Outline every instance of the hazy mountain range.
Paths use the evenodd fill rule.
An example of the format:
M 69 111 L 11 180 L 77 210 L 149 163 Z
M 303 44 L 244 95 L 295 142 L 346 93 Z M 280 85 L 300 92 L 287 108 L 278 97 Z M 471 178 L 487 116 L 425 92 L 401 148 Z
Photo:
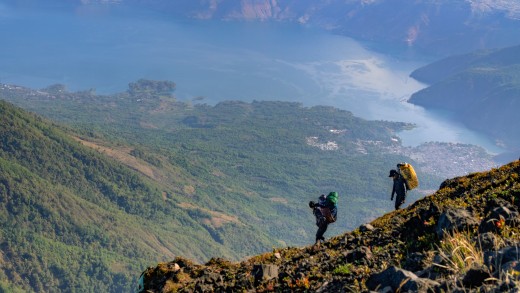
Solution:
M 116 7 L 139 7 L 143 10 L 153 9 L 168 17 L 180 17 L 207 20 L 248 21 L 279 21 L 299 23 L 306 26 L 318 27 L 361 40 L 387 44 L 391 48 L 402 48 L 416 49 L 431 54 L 443 56 L 456 53 L 462 53 L 476 49 L 500 47 L 514 45 L 520 37 L 519 25 L 520 21 L 520 5 L 517 1 L 465 0 L 422 0 L 418 1 L 396 0 L 334 0 L 324 1 L 302 0 L 202 0 L 198 1 L 186 0 L 171 1 L 163 0 L 86 0 L 41 2 L 33 0 L 9 0 L 5 2 L 15 5 L 35 8 L 49 6 L 60 6 L 81 13 L 92 14 L 101 13 Z

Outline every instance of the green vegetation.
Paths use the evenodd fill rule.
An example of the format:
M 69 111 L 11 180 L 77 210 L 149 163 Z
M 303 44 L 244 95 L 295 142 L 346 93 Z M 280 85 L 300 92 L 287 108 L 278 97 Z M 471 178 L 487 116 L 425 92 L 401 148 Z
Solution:
M 336 275 L 347 275 L 352 274 L 352 269 L 354 265 L 352 264 L 347 263 L 339 266 L 332 271 L 333 274 Z
M 139 273 L 149 266 L 181 255 L 199 261 L 218 256 L 236 260 L 277 247 L 305 245 L 312 242 L 316 227 L 307 202 L 324 192 L 335 191 L 339 192 L 339 220 L 328 230 L 328 236 L 349 230 L 391 209 L 388 199 L 390 184 L 387 173 L 397 162 L 414 160 L 391 153 L 395 132 L 410 126 L 403 123 L 361 120 L 348 112 L 329 107 L 305 107 L 296 103 L 274 102 L 225 102 L 213 106 L 176 101 L 168 92 L 172 84 L 160 84 L 162 89 L 155 92 L 153 84 L 142 81 L 133 90 L 112 96 L 99 96 L 91 92 L 68 93 L 61 85 L 37 92 L 21 88 L 3 92 L 6 99 L 66 125 L 57 125 L 1 101 L 0 182 L 1 223 L 3 227 L 0 246 L 3 257 L 9 265 L 1 267 L 0 280 L 28 290 L 45 291 L 51 288 L 72 289 L 83 292 L 131 291 Z M 432 189 L 439 185 L 440 179 L 420 173 L 422 187 Z M 323 150 L 328 142 L 336 142 L 337 149 Z
M 206 249 L 212 253 L 230 255 L 229 251 L 212 241 L 211 236 L 206 232 L 181 209 L 173 205 L 165 205 L 160 192 L 135 172 L 76 143 L 62 131 L 39 118 L 15 108 L 4 102 L 0 102 L 0 113 L 2 117 L 0 128 L 0 221 L 2 228 L 0 232 L 1 262 L 0 279 L 27 290 L 44 291 L 119 292 L 130 291 L 135 282 L 135 272 L 158 260 L 169 259 L 177 254 L 190 255 L 195 258 L 206 257 Z M 189 248 L 194 239 L 203 243 L 199 248 Z

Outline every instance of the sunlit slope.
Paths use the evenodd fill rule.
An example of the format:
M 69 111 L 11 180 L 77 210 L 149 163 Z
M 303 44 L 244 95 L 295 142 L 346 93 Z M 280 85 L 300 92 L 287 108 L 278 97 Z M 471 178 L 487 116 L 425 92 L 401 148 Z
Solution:
M 388 213 L 352 231 L 347 231 L 329 239 L 320 246 L 278 248 L 236 263 L 221 259 L 214 259 L 202 265 L 181 257 L 143 271 L 143 288 L 145 292 L 191 292 L 200 290 L 215 292 L 399 292 L 506 292 L 518 287 L 518 264 L 520 189 L 520 161 L 515 161 L 498 168 L 446 180 L 437 191 L 406 208 Z

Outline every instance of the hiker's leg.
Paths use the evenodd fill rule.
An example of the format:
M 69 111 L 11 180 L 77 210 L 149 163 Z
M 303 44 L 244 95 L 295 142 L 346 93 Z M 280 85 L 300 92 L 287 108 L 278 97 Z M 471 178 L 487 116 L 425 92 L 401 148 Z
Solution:
M 404 202 L 405 200 L 403 195 L 397 195 L 396 198 L 395 204 L 395 208 L 396 210 L 399 209 Z
M 328 225 L 326 221 L 322 221 L 319 226 L 318 230 L 316 234 L 316 242 L 318 242 L 320 240 L 324 240 L 324 238 L 323 236 L 326 231 L 328 227 Z
M 395 210 L 398 210 L 400 207 L 401 203 L 401 199 L 400 195 L 397 194 L 395 200 Z

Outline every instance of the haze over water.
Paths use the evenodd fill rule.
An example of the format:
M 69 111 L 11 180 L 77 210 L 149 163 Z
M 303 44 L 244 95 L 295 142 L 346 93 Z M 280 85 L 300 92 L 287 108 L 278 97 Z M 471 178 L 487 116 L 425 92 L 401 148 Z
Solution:
M 110 94 L 126 90 L 128 84 L 141 78 L 173 81 L 178 85 L 175 94 L 181 101 L 204 96 L 204 102 L 211 104 L 225 100 L 279 100 L 300 102 L 307 106 L 328 105 L 351 111 L 357 116 L 368 119 L 412 122 L 417 124 L 418 128 L 400 134 L 405 145 L 415 145 L 429 141 L 474 143 L 494 152 L 499 151 L 490 141 L 443 116 L 405 102 L 411 94 L 426 86 L 408 77 L 411 71 L 427 63 L 428 55 L 405 60 L 371 51 L 352 39 L 298 26 L 278 23 L 249 23 L 205 21 L 182 22 L 151 14 L 136 13 L 130 10 L 110 10 L 102 6 L 98 9 L 73 11 L 42 9 L 16 9 L 0 2 L 0 32 L 2 39 L 0 49 L 0 82 L 21 85 L 37 89 L 58 83 L 65 84 L 70 91 L 96 89 L 97 94 Z M 378 48 L 378 52 L 385 52 L 384 48 Z

